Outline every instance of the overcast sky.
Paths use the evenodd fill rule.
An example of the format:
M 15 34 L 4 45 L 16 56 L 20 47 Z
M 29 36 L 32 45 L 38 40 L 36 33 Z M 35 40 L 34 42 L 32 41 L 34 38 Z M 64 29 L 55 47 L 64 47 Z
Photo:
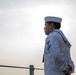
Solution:
M 42 67 L 43 69 L 42 58 L 43 54 L 44 46 L 45 39 L 46 37 L 44 33 L 44 17 L 47 16 L 57 16 L 62 18 L 62 25 L 61 29 L 65 34 L 67 38 L 68 38 L 72 45 L 71 51 L 71 55 L 74 62 L 75 64 L 76 62 L 76 58 L 75 60 L 76 55 L 75 52 L 76 54 L 75 48 L 76 50 L 76 40 L 75 42 L 76 34 L 75 36 L 76 30 L 76 1 L 74 0 L 42 0 L 0 0 L 0 64 L 12 65 L 25 66 L 29 66 L 31 64 L 35 65 L 37 67 Z

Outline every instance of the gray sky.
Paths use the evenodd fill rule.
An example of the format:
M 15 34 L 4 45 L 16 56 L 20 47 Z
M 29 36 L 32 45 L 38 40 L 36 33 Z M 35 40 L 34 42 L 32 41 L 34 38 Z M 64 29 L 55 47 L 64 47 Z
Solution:
M 61 29 L 65 34 L 71 43 L 72 44 L 71 53 L 72 58 L 74 61 L 75 64 L 76 62 L 76 58 L 75 60 L 76 54 L 75 56 L 76 42 L 75 43 L 76 34 L 75 36 L 76 30 L 75 26 L 76 22 L 76 4 L 75 6 L 76 2 L 75 0 L 43 0 L 0 0 L 0 64 L 12 65 L 25 66 L 29 66 L 31 64 L 35 65 L 37 67 L 42 67 L 43 69 L 42 58 L 44 48 L 45 36 L 43 28 L 44 28 L 44 17 L 47 16 L 58 16 L 62 18 L 63 19 L 62 23 L 62 27 Z

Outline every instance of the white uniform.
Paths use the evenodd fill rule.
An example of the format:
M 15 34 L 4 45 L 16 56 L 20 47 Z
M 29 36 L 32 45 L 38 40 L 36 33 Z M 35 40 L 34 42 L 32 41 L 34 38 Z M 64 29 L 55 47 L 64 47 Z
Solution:
M 68 67 L 69 64 L 72 68 L 72 72 L 74 72 L 74 65 L 72 59 L 71 61 L 70 53 L 70 49 L 71 45 L 67 39 L 64 35 L 61 30 L 55 29 L 54 31 L 47 36 L 45 44 L 44 55 L 44 71 L 45 75 L 64 75 L 66 74 L 62 71 L 67 71 Z

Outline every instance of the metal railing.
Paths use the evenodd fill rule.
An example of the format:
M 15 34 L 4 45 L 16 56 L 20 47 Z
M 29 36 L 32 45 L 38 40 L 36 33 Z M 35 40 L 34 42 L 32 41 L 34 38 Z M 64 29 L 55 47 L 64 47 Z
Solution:
M 34 68 L 34 65 L 29 65 L 29 67 L 25 67 L 15 66 L 4 65 L 0 65 L 0 67 L 3 67 L 12 68 L 25 69 L 29 69 L 29 75 L 34 75 L 34 71 L 37 70 L 43 70 L 45 69 L 39 68 Z M 72 73 L 75 75 L 76 73 L 76 72 Z
M 14 66 L 4 65 L 0 65 L 0 67 L 4 67 L 11 68 L 16 68 L 20 69 L 18 68 L 23 69 L 29 69 L 29 75 L 34 75 L 34 70 L 45 70 L 41 68 L 34 68 L 34 65 L 29 65 L 29 67 L 24 67 Z

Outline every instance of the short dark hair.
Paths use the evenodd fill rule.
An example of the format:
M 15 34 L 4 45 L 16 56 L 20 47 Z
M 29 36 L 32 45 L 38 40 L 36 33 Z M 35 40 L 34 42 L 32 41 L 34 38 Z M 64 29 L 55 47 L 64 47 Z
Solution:
M 60 29 L 61 28 L 61 24 L 56 22 L 45 22 L 49 24 L 53 23 L 55 27 L 55 29 Z

